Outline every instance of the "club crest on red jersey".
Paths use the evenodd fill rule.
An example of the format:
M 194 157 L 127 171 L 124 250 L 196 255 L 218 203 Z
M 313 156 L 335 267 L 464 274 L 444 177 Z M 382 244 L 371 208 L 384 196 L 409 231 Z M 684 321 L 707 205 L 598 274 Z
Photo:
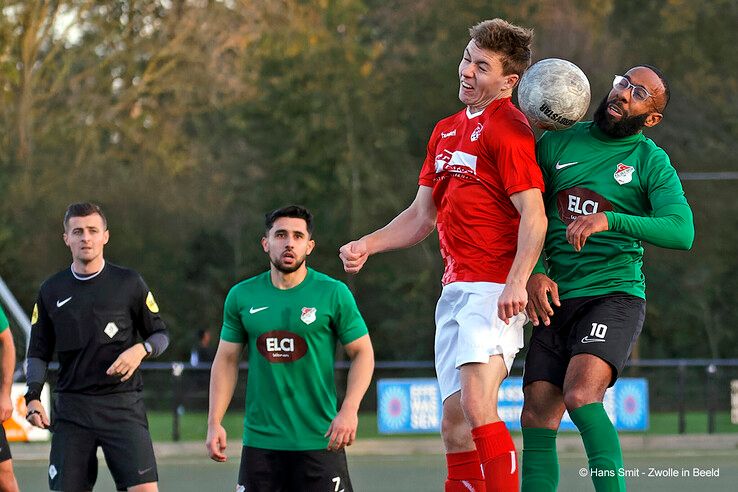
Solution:
M 627 184 L 632 181 L 632 176 L 634 171 L 634 167 L 626 165 L 622 163 L 618 163 L 614 176 L 615 180 L 621 185 Z
M 301 313 L 300 319 L 306 324 L 312 324 L 316 319 L 316 313 L 317 309 L 313 308 L 303 307 Z
M 472 142 L 477 141 L 483 129 L 483 125 L 479 122 L 476 128 L 471 135 L 470 139 Z

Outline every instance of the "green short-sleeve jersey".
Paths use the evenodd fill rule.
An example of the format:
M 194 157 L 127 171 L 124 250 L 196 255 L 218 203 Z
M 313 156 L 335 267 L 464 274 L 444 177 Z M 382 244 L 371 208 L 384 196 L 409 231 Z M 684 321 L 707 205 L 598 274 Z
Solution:
M 324 449 L 329 441 L 324 436 L 337 412 L 337 402 L 334 378 L 335 349 L 337 340 L 345 345 L 367 334 L 367 328 L 351 293 L 344 283 L 308 268 L 307 277 L 298 285 L 285 291 L 273 287 L 269 271 L 243 281 L 233 287 L 226 298 L 221 340 L 248 345 L 249 367 L 247 382 L 243 445 L 267 449 L 298 451 Z
M 566 130 L 543 133 L 537 145 L 537 157 L 543 173 L 546 186 L 545 201 L 548 225 L 544 250 L 548 267 L 548 275 L 558 283 L 561 299 L 621 292 L 645 298 L 645 278 L 642 272 L 643 248 L 640 240 L 621 233 L 609 230 L 591 235 L 579 253 L 566 241 L 566 227 L 578 216 L 611 211 L 637 216 L 653 216 L 655 210 L 668 205 L 687 204 L 681 184 L 666 152 L 641 133 L 626 138 L 614 139 L 607 136 L 591 122 L 581 122 Z
M 9 323 L 7 318 L 1 306 L 0 307 L 0 334 L 4 331 L 9 328 Z

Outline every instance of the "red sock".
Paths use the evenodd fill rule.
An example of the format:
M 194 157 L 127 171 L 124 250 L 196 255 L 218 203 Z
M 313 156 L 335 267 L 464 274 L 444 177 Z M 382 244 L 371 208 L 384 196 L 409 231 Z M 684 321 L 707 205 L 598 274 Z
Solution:
M 478 454 L 476 450 L 466 452 L 446 453 L 448 476 L 445 485 L 445 492 L 485 492 L 485 483 Z
M 518 468 L 515 447 L 509 432 L 503 422 L 496 422 L 477 427 L 472 430 L 472 436 L 478 452 L 484 474 L 487 492 L 519 492 Z

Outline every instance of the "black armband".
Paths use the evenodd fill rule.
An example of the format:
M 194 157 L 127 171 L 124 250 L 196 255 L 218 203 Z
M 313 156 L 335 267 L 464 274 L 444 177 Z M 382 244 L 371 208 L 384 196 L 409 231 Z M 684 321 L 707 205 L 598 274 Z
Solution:
M 25 395 L 26 406 L 27 404 L 34 400 L 40 400 L 41 393 L 43 389 L 43 383 L 35 383 L 33 382 L 28 384 L 28 389 Z

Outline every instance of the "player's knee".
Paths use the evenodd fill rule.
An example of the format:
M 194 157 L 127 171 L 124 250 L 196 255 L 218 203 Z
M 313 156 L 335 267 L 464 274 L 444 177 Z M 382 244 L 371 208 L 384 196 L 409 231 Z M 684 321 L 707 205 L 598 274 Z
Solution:
M 564 391 L 564 402 L 566 409 L 570 412 L 585 405 L 597 402 L 602 401 L 602 397 L 590 389 L 583 387 L 575 387 Z
M 544 428 L 554 430 L 558 429 L 562 416 L 558 409 L 548 408 L 544 408 L 541 406 L 535 406 L 525 402 L 521 414 L 521 426 L 525 428 Z
M 470 416 L 470 413 L 474 413 L 476 402 L 476 400 L 473 395 L 470 394 L 470 392 L 462 393 L 460 400 L 460 405 L 464 415 L 468 417 Z
M 542 420 L 537 412 L 532 409 L 528 405 L 524 405 L 521 414 L 521 426 L 525 428 L 538 428 L 542 427 L 541 422 Z
M 470 438 L 469 429 L 462 413 L 444 413 L 441 423 L 441 431 L 444 443 L 447 450 L 452 450 L 465 449 L 468 445 Z
M 494 399 L 486 400 L 475 395 L 462 395 L 461 402 L 461 406 L 466 420 L 471 427 L 476 427 L 499 419 L 497 415 L 496 401 Z
M 141 484 L 134 486 L 128 488 L 128 492 L 158 492 L 158 482 L 149 482 L 147 483 Z
M 456 413 L 444 412 L 441 422 L 441 431 L 444 435 L 449 434 L 457 433 L 457 429 L 465 424 L 464 418 L 462 414 Z

